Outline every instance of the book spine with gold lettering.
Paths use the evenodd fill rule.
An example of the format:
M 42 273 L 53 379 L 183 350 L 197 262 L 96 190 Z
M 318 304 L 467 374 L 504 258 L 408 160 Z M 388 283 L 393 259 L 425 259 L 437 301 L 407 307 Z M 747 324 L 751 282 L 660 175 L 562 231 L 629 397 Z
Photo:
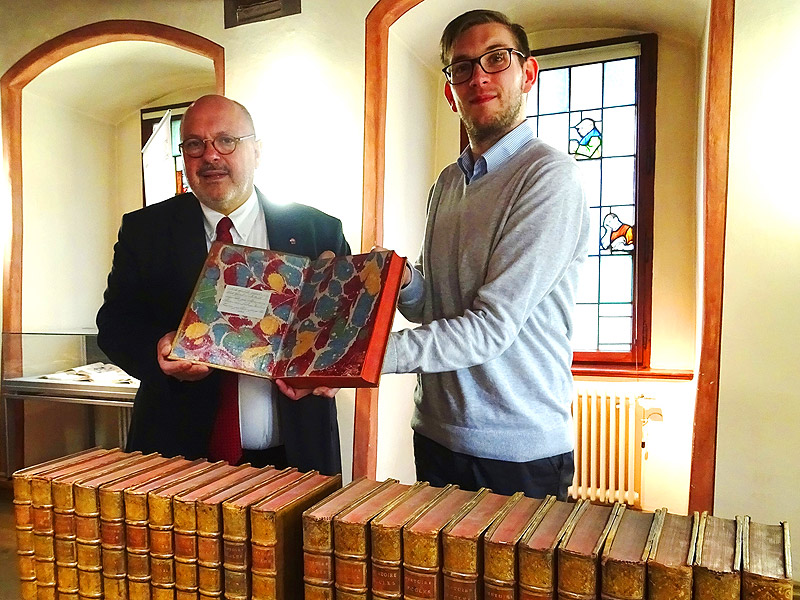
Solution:
M 37 596 L 33 519 L 31 502 L 32 498 L 32 478 L 36 475 L 54 471 L 61 467 L 92 458 L 104 454 L 107 450 L 94 448 L 52 460 L 18 470 L 12 476 L 14 517 L 16 533 L 18 565 L 21 587 L 20 592 L 23 600 L 33 600 Z
M 388 506 L 385 512 L 377 516 L 370 522 L 371 534 L 371 591 L 374 598 L 393 599 L 402 599 L 403 591 L 402 562 L 403 558 L 403 526 L 432 503 L 455 486 L 449 485 L 444 488 L 431 487 L 426 482 L 417 482 L 407 494 L 392 505 Z
M 533 518 L 543 505 L 549 504 L 551 496 L 545 501 L 514 494 L 509 500 L 496 520 L 485 533 L 484 540 L 484 595 L 487 600 L 516 600 L 518 554 L 518 542 Z
M 289 600 L 303 597 L 302 570 L 302 512 L 341 488 L 341 475 L 329 476 L 314 474 L 313 476 L 253 506 L 250 511 L 251 525 L 251 590 L 252 600 Z
M 383 484 L 361 477 L 305 511 L 302 517 L 303 539 L 304 589 L 306 600 L 332 600 L 334 596 L 334 540 L 333 519 L 338 513 L 374 492 Z
M 390 479 L 374 494 L 338 514 L 334 519 L 334 562 L 336 595 L 351 600 L 366 600 L 370 589 L 370 572 L 369 563 L 371 540 L 370 521 L 398 498 L 403 496 L 411 487 Z

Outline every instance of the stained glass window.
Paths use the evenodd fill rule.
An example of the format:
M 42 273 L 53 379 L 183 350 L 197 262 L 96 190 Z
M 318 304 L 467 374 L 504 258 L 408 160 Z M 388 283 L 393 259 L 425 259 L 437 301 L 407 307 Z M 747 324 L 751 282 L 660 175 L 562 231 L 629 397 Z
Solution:
M 649 359 L 649 332 L 652 236 L 652 175 L 649 166 L 652 161 L 654 140 L 648 128 L 654 125 L 655 80 L 653 76 L 652 91 L 642 92 L 643 56 L 647 67 L 655 72 L 655 36 L 639 36 L 578 47 L 534 52 L 540 64 L 540 74 L 528 97 L 527 112 L 529 124 L 538 138 L 574 157 L 582 171 L 591 220 L 590 252 L 579 281 L 573 341 L 576 361 L 646 363 Z M 650 176 L 642 177 L 642 169 L 647 169 Z M 643 41 L 648 45 L 647 57 L 643 49 Z M 645 230 L 640 229 L 643 214 Z

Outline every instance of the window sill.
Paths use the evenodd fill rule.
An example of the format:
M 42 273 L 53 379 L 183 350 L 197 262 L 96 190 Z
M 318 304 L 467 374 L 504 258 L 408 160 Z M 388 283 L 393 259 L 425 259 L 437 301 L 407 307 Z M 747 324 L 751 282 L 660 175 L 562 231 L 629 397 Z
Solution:
M 572 367 L 573 376 L 577 377 L 645 379 L 678 380 L 688 381 L 694 379 L 694 372 L 691 370 L 668 370 L 644 368 L 639 368 L 627 366 L 586 365 L 574 364 Z

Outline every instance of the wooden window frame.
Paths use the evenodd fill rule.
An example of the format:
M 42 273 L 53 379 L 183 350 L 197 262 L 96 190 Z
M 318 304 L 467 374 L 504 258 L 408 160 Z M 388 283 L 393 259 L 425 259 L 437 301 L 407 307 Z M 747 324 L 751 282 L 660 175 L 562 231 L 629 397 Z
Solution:
M 651 340 L 653 241 L 656 94 L 657 90 L 657 34 L 641 34 L 607 39 L 577 44 L 533 50 L 530 55 L 536 57 L 636 43 L 640 46 L 636 78 L 637 128 L 636 153 L 636 244 L 634 253 L 633 326 L 631 350 L 627 352 L 575 351 L 573 361 L 573 373 L 581 375 L 607 374 L 610 367 L 616 375 L 624 374 L 627 369 L 637 373 L 650 368 Z

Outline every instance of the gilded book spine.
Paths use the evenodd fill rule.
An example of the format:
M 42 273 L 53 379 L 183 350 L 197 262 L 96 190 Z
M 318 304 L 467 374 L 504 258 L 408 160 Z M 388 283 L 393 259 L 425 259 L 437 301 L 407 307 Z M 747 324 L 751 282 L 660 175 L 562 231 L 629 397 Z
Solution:
M 174 560 L 174 550 L 172 534 L 173 525 L 172 508 L 172 497 L 167 494 L 150 494 L 148 501 L 149 515 L 150 572 L 151 590 L 154 597 L 174 596 L 175 581 Z
M 90 598 L 103 598 L 102 575 L 101 540 L 99 502 L 96 488 L 75 486 L 75 502 L 76 512 L 75 516 L 79 591 L 81 597 Z
M 220 504 L 206 505 L 197 505 L 198 529 L 197 533 L 198 577 L 199 596 L 209 598 L 219 597 L 222 592 L 223 569 L 222 564 L 222 542 L 221 535 L 222 525 L 221 508 Z
M 555 572 L 554 553 L 552 549 L 540 550 L 535 550 L 521 546 L 519 550 L 519 600 L 552 600 L 555 586 Z
M 652 600 L 691 600 L 693 583 L 692 570 L 690 566 L 686 565 L 679 567 L 670 567 L 650 562 L 647 567 L 648 585 L 648 598 Z
M 38 587 L 37 594 L 48 596 L 55 593 L 56 581 L 55 547 L 51 482 L 49 478 L 34 478 L 32 482 L 32 502 L 31 506 L 33 526 L 33 543 L 34 549 L 36 582 Z M 53 588 L 52 590 L 40 588 Z
M 304 571 L 305 595 L 306 600 L 332 600 L 334 596 L 334 563 L 331 549 L 326 549 L 332 546 L 331 522 L 315 521 L 303 521 L 303 539 L 328 540 L 327 544 L 319 544 L 314 546 L 304 545 L 303 559 Z
M 124 600 L 127 596 L 127 587 L 126 580 L 127 568 L 125 552 L 125 533 L 123 495 L 122 491 L 114 493 L 101 489 L 100 496 L 101 516 L 100 520 L 101 534 L 101 550 L 103 585 L 104 593 L 106 600 Z
M 248 506 L 242 506 L 235 503 L 224 502 L 222 506 L 223 522 L 223 560 L 225 597 L 229 600 L 246 600 L 250 595 L 249 569 L 250 565 L 249 523 Z

